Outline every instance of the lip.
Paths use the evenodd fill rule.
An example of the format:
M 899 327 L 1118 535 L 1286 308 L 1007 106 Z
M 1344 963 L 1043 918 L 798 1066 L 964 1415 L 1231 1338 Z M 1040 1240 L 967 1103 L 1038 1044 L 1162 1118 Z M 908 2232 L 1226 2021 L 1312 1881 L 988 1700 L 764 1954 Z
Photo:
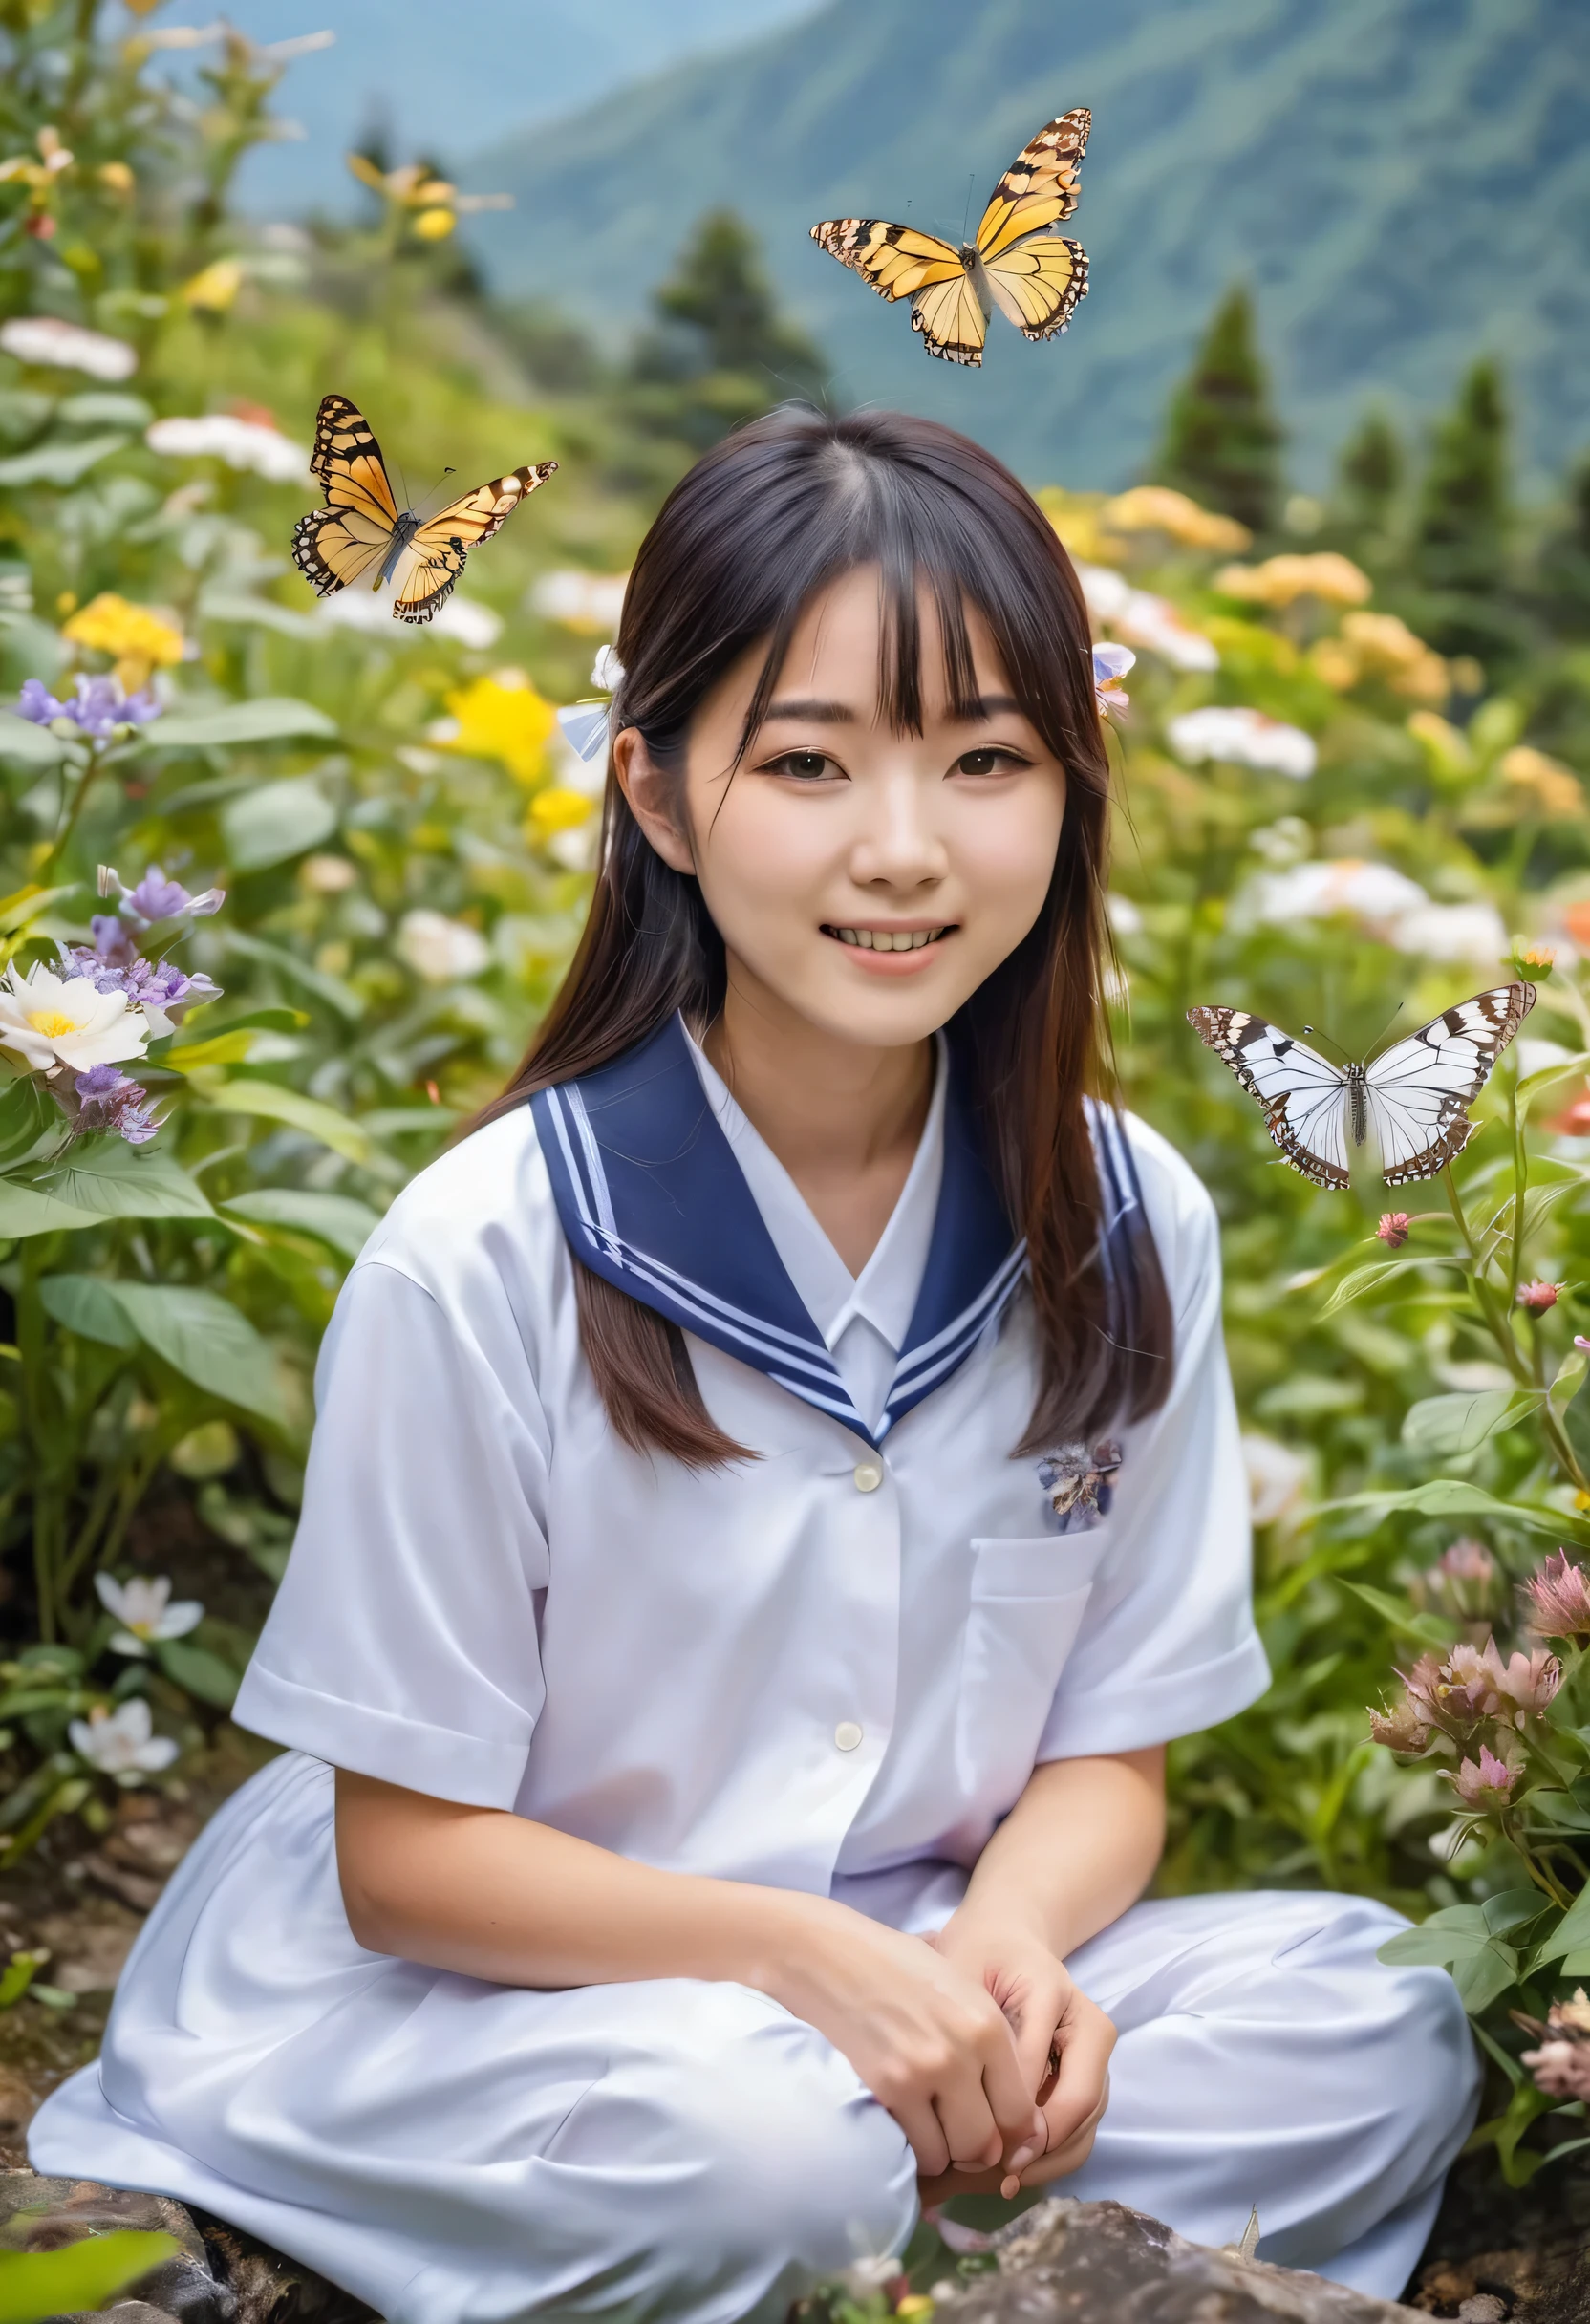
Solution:
M 936 928 L 944 930 L 944 936 L 908 951 L 878 951 L 843 942 L 833 931 L 840 924 L 824 924 L 823 933 L 865 974 L 878 978 L 898 978 L 920 974 L 942 954 L 944 939 L 956 933 L 956 924 L 938 920 L 892 924 L 886 927 L 870 923 L 843 923 L 867 927 L 870 933 L 893 935 L 915 934 Z

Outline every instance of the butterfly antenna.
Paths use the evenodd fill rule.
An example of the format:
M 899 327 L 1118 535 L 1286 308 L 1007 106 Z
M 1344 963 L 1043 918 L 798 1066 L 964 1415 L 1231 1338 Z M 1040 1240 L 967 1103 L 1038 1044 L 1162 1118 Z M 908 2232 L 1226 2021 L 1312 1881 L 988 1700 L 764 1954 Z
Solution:
M 1351 1062 L 1350 1054 L 1333 1036 L 1310 1024 L 1305 1024 L 1302 1028 L 1304 1034 L 1329 1047 L 1337 1050 L 1339 1056 L 1345 1062 Z
M 451 465 L 446 465 L 442 470 L 440 477 L 424 496 L 424 503 L 428 503 L 441 491 L 445 484 L 447 479 L 456 473 L 456 469 Z
M 961 233 L 961 240 L 964 245 L 969 232 L 970 208 L 976 183 L 976 172 L 969 172 L 967 194 L 963 210 L 963 218 Z
M 1368 1054 L 1371 1057 L 1378 1053 L 1393 1025 L 1397 1017 L 1406 1005 L 1406 1001 L 1399 1001 L 1372 1044 Z

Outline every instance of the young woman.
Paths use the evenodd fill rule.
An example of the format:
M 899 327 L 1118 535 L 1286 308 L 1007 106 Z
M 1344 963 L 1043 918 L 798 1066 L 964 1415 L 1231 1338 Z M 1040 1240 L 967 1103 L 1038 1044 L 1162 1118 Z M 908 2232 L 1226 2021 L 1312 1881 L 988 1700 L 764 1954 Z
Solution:
M 1161 1848 L 1163 1744 L 1253 1702 L 1268 1677 L 1249 1608 L 1247 1496 L 1220 1335 L 1216 1229 L 1208 1197 L 1162 1137 L 1110 1110 L 1099 1045 L 1107 777 L 1082 597 L 1062 548 L 1025 491 L 975 444 L 920 420 L 784 415 L 741 431 L 678 484 L 639 552 L 622 617 L 602 870 L 580 955 L 526 1066 L 487 1120 L 403 1193 L 352 1273 L 327 1339 L 302 1529 L 236 1715 L 286 1748 L 212 1822 L 152 1915 L 119 1988 L 102 2055 L 45 2104 L 31 2137 L 37 2167 L 177 2194 L 258 2233 L 359 2293 L 396 2324 L 498 2324 L 548 2316 L 772 2320 L 815 2278 L 903 2245 L 922 2197 L 1042 2187 L 1121 2199 L 1211 2243 L 1236 2237 L 1257 2205 L 1268 2256 L 1395 2294 L 1416 2259 L 1476 2090 L 1464 2015 L 1443 1971 L 1380 1966 L 1384 1908 L 1314 1892 L 1138 1902 Z

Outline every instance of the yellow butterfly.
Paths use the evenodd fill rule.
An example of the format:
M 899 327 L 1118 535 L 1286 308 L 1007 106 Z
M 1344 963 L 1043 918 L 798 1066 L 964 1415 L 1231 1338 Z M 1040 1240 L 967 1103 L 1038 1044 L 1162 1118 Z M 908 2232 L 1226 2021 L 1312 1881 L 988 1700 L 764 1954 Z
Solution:
M 301 517 L 293 531 L 293 555 L 298 568 L 319 595 L 326 596 L 362 579 L 378 566 L 374 588 L 394 581 L 394 617 L 414 624 L 428 622 L 453 590 L 469 549 L 496 533 L 521 501 L 556 472 L 555 461 L 519 468 L 463 495 L 428 519 L 398 508 L 378 444 L 358 408 L 349 398 L 333 393 L 320 402 L 311 468 L 325 492 L 327 506 Z
M 872 219 L 829 220 L 811 226 L 811 238 L 892 302 L 908 296 L 913 301 L 913 328 L 921 334 L 929 354 L 957 363 L 980 366 L 989 314 L 995 304 L 1029 340 L 1039 341 L 1064 330 L 1087 286 L 1087 259 L 1080 244 L 1048 231 L 1076 209 L 1091 116 L 1087 108 L 1077 108 L 1049 122 L 1028 143 L 998 183 L 973 239 L 959 247 L 912 227 Z

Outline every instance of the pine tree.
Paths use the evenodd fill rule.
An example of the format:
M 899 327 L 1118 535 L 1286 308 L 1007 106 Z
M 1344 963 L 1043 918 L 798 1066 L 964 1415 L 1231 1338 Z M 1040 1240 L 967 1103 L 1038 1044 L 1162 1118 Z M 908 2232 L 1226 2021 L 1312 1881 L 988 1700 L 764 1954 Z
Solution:
M 1335 498 L 1342 522 L 1354 531 L 1383 538 L 1389 533 L 1406 472 L 1405 453 L 1401 440 L 1384 412 L 1370 412 L 1340 454 Z
M 1235 518 L 1259 537 L 1276 531 L 1281 484 L 1281 429 L 1270 403 L 1268 374 L 1257 345 L 1252 304 L 1246 289 L 1236 285 L 1218 307 L 1189 374 L 1172 397 L 1155 473 L 1157 480 L 1181 489 L 1204 505 Z
M 1431 591 L 1477 596 L 1493 595 L 1502 584 L 1512 524 L 1508 486 L 1508 416 L 1498 367 L 1489 359 L 1480 359 L 1469 371 L 1452 410 L 1436 425 L 1421 487 L 1414 543 L 1414 564 L 1419 579 Z
M 668 279 L 652 295 L 657 325 L 637 343 L 631 371 L 637 387 L 636 410 L 650 427 L 703 448 L 744 420 L 790 398 L 821 402 L 827 387 L 823 355 L 802 331 L 780 313 L 753 232 L 733 211 L 716 210 L 701 218 Z
M 1560 635 L 1580 637 L 1590 633 L 1590 452 L 1581 456 L 1567 477 L 1560 517 L 1547 535 L 1539 555 L 1538 579 L 1543 613 L 1550 627 Z

